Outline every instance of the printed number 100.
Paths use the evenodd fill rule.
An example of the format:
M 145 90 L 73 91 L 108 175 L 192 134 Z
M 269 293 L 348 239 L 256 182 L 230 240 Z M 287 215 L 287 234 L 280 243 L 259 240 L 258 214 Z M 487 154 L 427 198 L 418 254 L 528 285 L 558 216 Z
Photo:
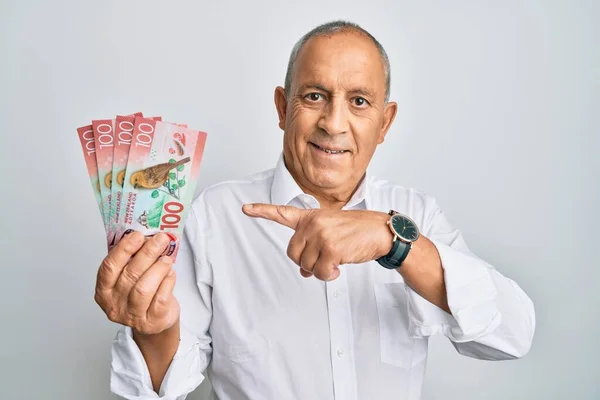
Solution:
M 166 213 L 162 216 L 161 221 L 160 230 L 170 229 L 174 229 L 178 228 L 179 223 L 181 220 L 179 213 L 185 208 L 181 203 L 172 201 L 164 204 L 163 208 Z

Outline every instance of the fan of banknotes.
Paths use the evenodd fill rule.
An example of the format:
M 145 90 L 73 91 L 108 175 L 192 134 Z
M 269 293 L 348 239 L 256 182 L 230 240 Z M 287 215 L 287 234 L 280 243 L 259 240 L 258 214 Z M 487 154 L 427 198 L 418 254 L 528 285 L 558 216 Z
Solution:
M 92 120 L 90 124 L 77 129 L 90 179 L 106 232 L 107 246 L 109 250 L 127 233 L 137 230 L 149 237 L 159 232 L 166 232 L 172 240 L 165 254 L 175 258 L 186 217 L 193 198 L 207 135 L 201 131 L 192 129 L 183 124 L 164 122 L 161 117 L 144 117 L 141 112 L 128 115 L 119 115 L 111 119 Z

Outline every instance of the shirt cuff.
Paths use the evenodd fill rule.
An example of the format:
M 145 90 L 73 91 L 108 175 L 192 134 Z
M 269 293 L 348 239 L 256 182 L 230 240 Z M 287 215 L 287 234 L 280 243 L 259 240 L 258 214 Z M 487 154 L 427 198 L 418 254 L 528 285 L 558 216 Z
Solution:
M 501 317 L 496 302 L 497 290 L 489 273 L 487 264 L 473 255 L 461 252 L 434 239 L 429 239 L 437 248 L 440 257 L 444 274 L 448 305 L 452 315 L 446 312 L 422 297 L 409 287 L 407 287 L 408 294 L 409 334 L 415 338 L 422 338 L 440 334 L 444 335 L 454 342 L 465 342 L 472 341 L 494 330 L 501 323 Z
M 172 400 L 182 399 L 196 388 L 204 379 L 200 366 L 205 364 L 200 361 L 200 345 L 197 337 L 182 326 L 180 330 L 180 342 L 175 355 L 165 375 L 158 394 L 153 389 L 148 368 L 141 352 L 133 338 L 133 333 L 131 327 L 121 327 L 113 341 L 110 380 L 110 391 L 129 400 L 144 400 L 149 399 Z

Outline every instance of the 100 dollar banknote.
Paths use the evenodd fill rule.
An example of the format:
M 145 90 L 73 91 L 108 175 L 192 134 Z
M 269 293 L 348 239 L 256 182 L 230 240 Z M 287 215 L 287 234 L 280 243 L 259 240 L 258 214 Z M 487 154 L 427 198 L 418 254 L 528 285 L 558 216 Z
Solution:
M 102 205 L 102 200 L 101 196 L 96 156 L 96 151 L 92 124 L 77 128 L 78 135 L 81 145 L 88 173 L 94 194 L 100 213 L 104 221 L 104 211 Z
M 107 237 L 109 246 L 115 244 L 115 238 L 114 236 L 118 229 L 122 217 L 121 212 L 122 192 L 126 169 L 133 133 L 136 115 L 117 115 L 115 122 L 112 171 L 110 219 L 107 231 Z M 151 118 L 158 121 L 163 119 L 159 116 Z
M 110 119 L 92 120 L 92 124 L 95 144 L 98 175 L 104 220 L 104 224 L 107 232 L 111 230 L 112 213 L 114 206 L 112 199 L 112 190 L 111 192 L 113 160 L 115 136 L 114 134 L 116 118 Z M 135 112 L 132 116 L 142 116 L 142 112 Z
M 166 254 L 176 257 L 178 247 L 176 244 L 181 238 L 185 221 L 193 198 L 206 140 L 207 133 L 178 125 L 146 118 L 136 118 L 124 179 L 120 210 L 122 216 L 114 234 L 116 244 L 123 235 L 133 230 L 141 231 L 145 236 L 151 236 L 159 232 L 168 233 L 172 240 Z

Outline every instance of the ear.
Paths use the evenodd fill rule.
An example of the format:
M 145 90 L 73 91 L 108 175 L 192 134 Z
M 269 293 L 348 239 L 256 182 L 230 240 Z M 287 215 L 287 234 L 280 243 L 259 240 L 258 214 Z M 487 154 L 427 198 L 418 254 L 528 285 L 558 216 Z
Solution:
M 284 130 L 285 128 L 286 113 L 287 105 L 287 100 L 284 88 L 279 86 L 275 89 L 274 100 L 278 115 L 279 119 L 279 124 L 280 129 Z
M 383 143 L 384 139 L 396 116 L 397 112 L 398 106 L 396 102 L 389 102 L 385 107 L 383 115 L 383 123 L 380 132 L 378 140 L 378 144 Z

